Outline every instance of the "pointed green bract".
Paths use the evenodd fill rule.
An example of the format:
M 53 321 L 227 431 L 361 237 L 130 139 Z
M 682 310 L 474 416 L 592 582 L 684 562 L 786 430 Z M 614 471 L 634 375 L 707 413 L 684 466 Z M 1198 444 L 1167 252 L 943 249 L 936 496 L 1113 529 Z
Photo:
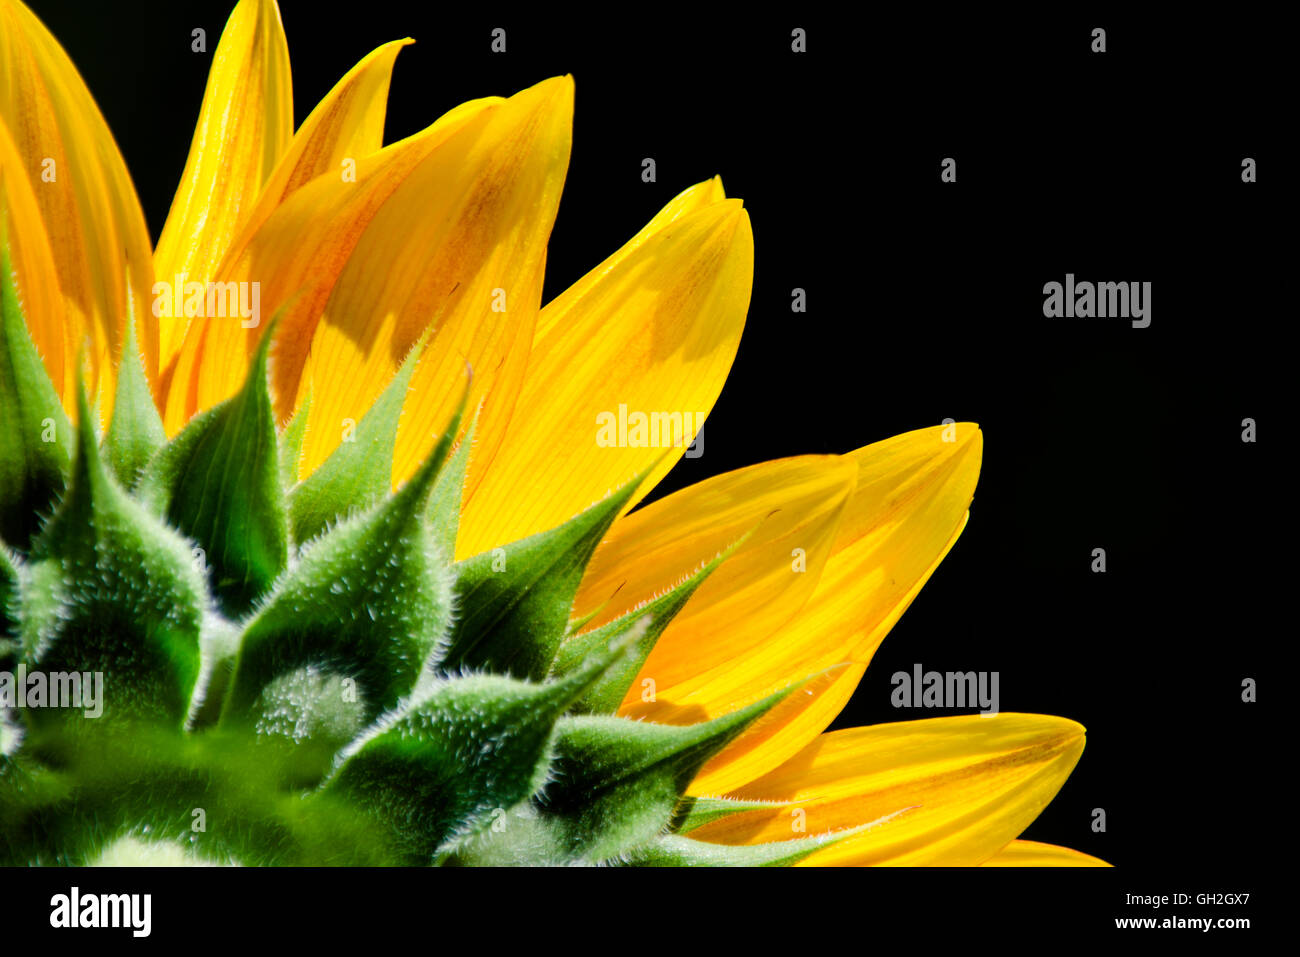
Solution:
M 306 433 L 313 393 L 309 390 L 303 401 L 279 436 L 279 458 L 282 488 L 287 491 L 292 490 L 299 480 L 298 475 L 304 441 Z
M 279 453 L 267 373 L 267 354 L 276 322 L 272 322 L 261 342 L 241 392 L 190 422 L 177 438 L 152 458 L 140 483 L 141 496 L 161 510 L 168 522 L 197 543 L 209 573 L 212 592 L 223 612 L 235 618 L 247 612 L 288 564 L 288 524 L 280 477 Z
M 630 633 L 634 629 L 640 630 L 634 651 L 618 669 L 612 671 L 590 689 L 575 706 L 575 710 L 595 714 L 612 714 L 616 711 L 663 631 L 686 604 L 701 584 L 734 550 L 734 545 L 663 595 L 596 629 L 569 637 L 560 646 L 553 668 L 555 674 L 564 674 L 590 653 L 590 648 L 602 646 L 618 636 Z
M 398 856 L 407 863 L 430 863 L 437 853 L 488 828 L 505 810 L 534 794 L 545 781 L 555 722 L 579 693 L 626 650 L 616 645 L 566 679 L 538 684 L 497 676 L 478 675 L 435 683 L 407 709 L 352 749 L 326 791 L 350 796 L 371 815 L 391 825 Z
M 295 487 L 289 497 L 290 524 L 295 541 L 304 542 L 316 535 L 330 523 L 357 509 L 366 507 L 388 493 L 392 483 L 392 466 L 397 429 L 402 409 L 422 346 L 418 344 L 406 358 L 389 385 L 357 424 L 354 433 L 345 437 L 330 456 L 307 478 Z
M 786 866 L 797 863 L 827 844 L 829 840 L 813 837 L 741 846 L 712 844 L 677 835 L 665 835 L 629 854 L 623 862 L 629 866 L 714 867 L 757 867 Z
M 64 488 L 71 457 L 72 429 L 27 328 L 22 306 L 22 296 L 9 254 L 7 211 L 0 205 L 0 405 L 4 419 L 0 432 L 0 538 L 17 548 L 26 549 L 38 531 L 42 516 L 48 513 Z
M 134 487 L 146 464 L 155 452 L 166 444 L 166 434 L 146 378 L 143 360 L 138 348 L 132 309 L 128 308 L 125 339 L 122 349 L 111 423 L 104 441 L 105 458 L 118 481 L 128 490 Z
M 452 618 L 452 579 L 447 558 L 438 549 L 429 526 L 421 520 L 436 476 L 448 453 L 450 440 L 446 435 L 415 475 L 396 495 L 345 521 L 310 543 L 246 627 L 232 678 L 226 714 L 229 721 L 267 721 L 277 713 L 297 727 L 300 721 L 322 722 L 347 738 L 412 691 L 430 657 L 436 658 Z M 304 714 L 302 701 L 317 707 L 328 701 L 327 711 Z
M 549 672 L 567 625 L 573 600 L 587 563 L 604 534 L 644 476 L 639 477 L 559 527 L 479 555 L 457 564 L 457 599 L 464 611 L 456 624 L 443 666 L 481 668 L 522 678 L 540 679 Z
M 101 446 L 83 389 L 62 500 L 28 549 L 0 552 L 0 661 L 53 672 L 103 675 L 102 716 L 64 708 L 28 708 L 21 729 L 7 716 L 0 737 L 0 864 L 82 864 L 146 847 L 186 851 L 169 859 L 252 864 L 770 864 L 795 862 L 832 837 L 726 849 L 679 837 L 709 820 L 751 809 L 753 803 L 683 797 L 701 767 L 765 714 L 781 694 L 696 726 L 662 726 L 613 717 L 660 634 L 731 550 L 717 556 L 669 591 L 597 628 L 570 620 L 573 599 L 593 552 L 643 476 L 558 528 L 456 564 L 452 560 L 474 427 L 452 453 L 465 401 L 428 458 L 401 490 L 390 492 L 392 440 L 416 358 L 412 355 L 358 429 L 356 447 L 340 448 L 317 474 L 296 482 L 306 418 L 301 411 L 277 435 L 267 383 L 265 337 L 243 388 L 234 398 L 197 416 L 165 445 L 131 330 L 127 330 L 113 420 Z M 10 375 L 9 388 L 42 394 L 38 384 Z M 26 337 L 28 367 L 43 373 Z M 196 809 L 207 815 L 207 829 L 193 828 Z
M 76 457 L 69 489 L 58 510 L 33 544 L 28 573 L 20 591 L 21 631 L 24 661 L 46 672 L 102 673 L 104 716 L 144 717 L 178 727 L 184 718 L 199 669 L 199 634 L 205 605 L 202 585 L 185 542 L 132 499 L 111 475 L 100 455 L 84 390 L 78 389 L 79 417 Z M 31 720 L 57 719 L 61 709 L 31 709 Z
M 784 696 L 784 692 L 707 722 L 681 727 L 623 720 L 604 716 L 576 716 L 563 719 L 557 727 L 553 780 L 540 799 L 543 813 L 562 834 L 567 855 L 600 860 L 615 857 L 653 839 L 669 825 L 680 798 L 701 767 Z
M 433 528 L 436 541 L 449 557 L 454 557 L 465 478 L 477 424 L 477 415 L 469 426 L 457 447 L 438 476 L 430 496 L 427 517 Z
M 216 614 L 210 614 L 206 619 L 201 638 L 201 671 L 186 724 L 190 731 L 201 730 L 216 724 L 226 700 L 239 648 L 239 635 L 238 626 Z
M 757 801 L 716 797 L 687 797 L 682 799 L 675 814 L 674 831 L 684 834 L 717 820 L 748 811 L 770 809 L 775 806 L 787 806 L 787 802 L 765 801 Z
M 454 863 L 483 866 L 509 864 L 552 865 L 577 862 L 594 863 L 618 860 L 675 827 L 683 800 L 681 796 L 703 765 L 788 694 L 787 690 L 709 722 L 687 726 L 667 726 L 603 716 L 573 715 L 561 718 L 556 726 L 554 754 L 548 784 L 528 805 L 513 808 L 488 831 L 458 849 Z M 622 640 L 631 652 L 636 638 Z
M 662 836 L 624 856 L 621 863 L 632 866 L 717 867 L 761 867 L 788 866 L 798 863 L 819 850 L 861 834 L 873 825 L 866 824 L 831 833 L 750 845 L 726 845 L 703 842 L 676 834 Z
M 574 636 L 582 632 L 585 627 L 605 610 L 605 604 L 602 604 L 583 615 L 572 619 L 568 622 L 565 641 L 566 643 Z M 557 653 L 557 668 L 558 666 L 559 656 Z

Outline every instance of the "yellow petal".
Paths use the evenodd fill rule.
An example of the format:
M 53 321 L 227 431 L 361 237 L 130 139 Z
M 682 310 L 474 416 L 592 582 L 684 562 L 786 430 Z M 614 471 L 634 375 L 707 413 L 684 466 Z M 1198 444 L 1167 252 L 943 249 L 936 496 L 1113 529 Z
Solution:
M 793 806 L 752 811 L 713 822 L 692 833 L 692 837 L 717 843 L 745 844 L 831 832 L 873 821 L 881 822 L 861 834 L 813 854 L 805 863 L 819 865 L 977 865 L 991 858 L 1027 827 L 1053 798 L 1075 766 L 1085 744 L 1085 728 L 1067 719 L 1042 715 L 1007 713 L 938 718 L 849 729 L 822 735 L 781 767 L 737 790 L 734 797 L 791 802 Z
M 617 521 L 591 561 L 573 608 L 578 619 L 600 609 L 584 627 L 594 627 L 664 592 L 724 549 L 740 541 L 734 553 L 705 581 L 659 639 L 619 710 L 623 716 L 666 724 L 689 724 L 715 717 L 808 676 L 810 671 L 767 651 L 770 637 L 794 620 L 812 593 L 831 553 L 841 516 L 856 483 L 857 464 L 843 456 L 805 456 L 760 464 L 705 480 Z M 793 704 L 787 698 L 756 727 L 781 722 Z
M 721 185 L 712 180 L 681 196 L 617 253 L 545 307 L 513 417 L 489 468 L 472 462 L 457 548 L 458 557 L 471 555 L 556 526 L 650 466 L 655 466 L 626 508 L 630 509 L 677 462 L 716 400 L 733 361 L 744 324 L 752 286 L 753 242 L 748 216 L 738 200 L 720 199 Z M 645 416 L 645 434 L 638 445 L 636 416 Z M 629 430 L 619 424 L 626 413 Z
M 0 223 L 1 241 L 7 244 L 10 261 L 28 329 L 56 390 L 63 386 L 65 364 L 73 366 L 77 358 L 65 359 L 65 340 L 66 326 L 60 289 L 52 252 L 40 214 L 38 202 L 26 175 L 22 161 L 4 123 L 0 120 Z M 69 397 L 75 402 L 75 389 L 64 393 L 65 403 Z
M 748 730 L 703 768 L 691 787 L 724 790 L 777 766 L 830 725 L 852 695 L 875 651 L 953 546 L 965 527 L 982 460 L 982 432 L 971 422 L 913 431 L 851 452 L 859 468 L 856 490 L 844 512 L 833 551 L 814 593 L 797 617 L 771 646 L 771 653 L 789 655 L 791 664 L 812 671 L 837 662 L 853 662 L 853 666 L 781 703 L 783 723 L 775 721 Z
M 474 371 L 468 406 L 484 401 L 476 456 L 490 459 L 493 421 L 508 418 L 530 348 L 540 296 L 545 252 L 567 168 L 572 134 L 573 81 L 568 76 L 546 80 L 506 100 L 487 104 L 417 165 L 376 211 L 339 276 L 311 338 L 304 374 L 327 386 L 314 394 L 304 452 L 303 473 L 310 472 L 338 446 L 346 420 L 359 421 L 425 329 L 433 330 L 413 377 L 396 444 L 393 481 L 401 482 L 414 471 L 461 398 L 467 366 Z
M 114 394 L 113 364 L 121 345 L 128 301 L 132 301 L 149 372 L 157 368 L 157 322 L 147 309 L 152 274 L 149 239 L 144 218 L 124 161 L 95 102 L 65 52 L 35 16 L 18 0 L 0 0 L 0 118 L 8 129 L 41 213 L 64 304 L 64 354 L 74 356 L 84 348 L 90 361 L 91 387 L 106 415 L 110 412 Z M 75 401 L 75 361 L 65 361 L 55 382 L 69 408 Z M 46 359 L 52 359 L 53 348 L 45 349 Z
M 710 207 L 726 199 L 720 175 L 685 189 L 672 200 L 619 250 L 568 288 L 564 295 L 573 298 L 580 298 L 587 295 L 616 266 L 624 261 L 630 253 L 640 247 L 646 239 L 663 227 L 685 215 Z M 534 347 L 546 336 L 553 332 L 556 322 L 565 314 L 552 303 L 543 309 L 538 318 L 534 338 Z
M 1065 847 L 1032 841 L 1015 840 L 980 865 L 987 867 L 1108 867 L 1113 866 L 1099 858 Z
M 387 43 L 374 50 L 343 77 L 310 114 L 293 137 L 262 190 L 256 206 L 242 229 L 243 241 L 236 241 L 226 255 L 236 257 L 245 242 L 281 203 L 297 190 L 318 176 L 330 174 L 345 182 L 352 171 L 349 165 L 382 148 L 388 92 L 395 60 L 401 49 L 413 42 L 410 38 Z
M 856 687 L 874 651 L 950 549 L 963 528 L 979 472 L 983 436 L 973 423 L 914 431 L 863 448 L 842 459 L 858 470 L 854 490 L 839 518 L 829 558 L 819 546 L 808 550 L 811 595 L 801 596 L 784 623 L 775 614 L 750 623 L 736 605 L 730 613 L 710 617 L 711 596 L 704 586 L 682 612 L 711 622 L 707 631 L 670 624 L 658 641 L 623 707 L 629 713 L 665 724 L 689 723 L 733 710 L 811 676 L 819 676 L 785 700 L 706 765 L 689 788 L 693 794 L 726 792 L 775 768 L 822 732 L 841 710 Z M 618 541 L 618 567 L 641 565 L 638 539 L 654 526 L 682 552 L 675 565 L 683 568 L 713 556 L 695 549 L 692 528 L 680 537 L 673 534 L 675 500 L 689 501 L 694 491 L 687 488 L 617 522 L 609 537 Z M 767 574 L 797 578 L 789 551 L 769 554 Z M 580 593 L 594 608 L 608 591 L 615 561 L 608 561 L 611 572 Z M 656 702 L 640 702 L 641 682 L 647 677 L 656 681 Z M 755 576 L 758 587 L 748 598 L 772 588 L 771 584 Z M 657 544 L 657 554 L 672 555 L 668 544 Z M 646 568 L 654 571 L 661 558 L 645 559 Z M 813 559 L 826 562 L 814 578 Z M 637 535 L 622 532 L 625 521 Z M 768 623 L 774 626 L 765 632 L 755 626 Z M 660 669 L 673 678 L 661 680 Z
M 706 680 L 716 670 L 744 688 L 749 683 L 738 672 L 765 664 L 760 645 L 769 634 L 794 617 L 811 594 L 831 551 L 841 514 L 856 484 L 857 464 L 842 456 L 805 456 L 767 462 L 707 479 L 617 521 L 593 555 L 574 603 L 574 618 L 594 613 L 583 629 L 595 628 L 670 589 L 706 561 L 744 539 L 737 549 L 699 588 L 662 637 L 640 673 L 655 680 L 655 702 L 643 701 L 640 683 L 630 690 L 621 713 L 661 723 L 686 724 L 731 708 L 734 696 L 731 684 L 721 689 Z M 790 681 L 783 669 L 756 681 L 762 688 Z M 720 632 L 727 633 L 726 642 L 710 640 Z
M 278 327 L 272 375 L 279 417 L 286 418 L 292 413 L 313 332 L 336 281 L 375 214 L 422 161 L 481 111 L 502 99 L 492 98 L 468 102 L 448 113 L 421 132 L 359 159 L 355 182 L 329 176 L 318 177 L 285 200 L 224 260 L 218 282 L 258 282 L 261 316 L 271 316 L 289 303 Z M 255 345 L 266 326 L 260 322 L 246 330 L 238 320 L 192 323 L 176 360 L 165 403 L 164 423 L 170 435 L 178 431 L 192 415 L 231 396 L 242 384 Z
M 159 283 L 211 282 L 225 253 L 253 212 L 260 193 L 289 144 L 293 129 L 291 78 L 287 46 L 276 0 L 240 0 L 227 23 L 215 52 L 187 162 L 154 256 L 154 267 Z M 170 367 L 191 320 L 175 315 L 170 297 L 160 296 L 154 302 L 160 313 L 160 359 L 164 383 L 174 374 Z

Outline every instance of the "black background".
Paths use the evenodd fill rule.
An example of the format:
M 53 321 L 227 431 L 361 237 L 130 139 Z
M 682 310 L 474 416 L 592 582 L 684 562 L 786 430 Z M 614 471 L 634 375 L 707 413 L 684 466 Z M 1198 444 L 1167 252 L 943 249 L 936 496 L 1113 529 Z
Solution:
M 1281 401 L 1291 356 L 1281 243 L 1285 165 L 1276 140 L 1295 112 L 1281 107 L 1281 27 L 1254 14 L 1145 22 L 1097 9 L 1077 15 L 948 14 L 932 8 L 848 17 L 805 5 L 739 15 L 647 5 L 518 11 L 486 5 L 280 2 L 292 60 L 297 123 L 354 63 L 381 42 L 410 35 L 418 41 L 397 58 L 385 141 L 411 134 L 466 98 L 514 92 L 552 74 L 574 73 L 577 86 L 573 157 L 548 257 L 547 300 L 614 250 L 681 189 L 717 173 L 751 213 L 756 246 L 755 293 L 733 373 L 709 421 L 703 458 L 683 461 L 655 495 L 751 462 L 804 452 L 840 452 L 948 417 L 979 421 L 985 433 L 984 466 L 966 533 L 886 641 L 837 727 L 934 715 L 891 708 L 889 674 L 912 667 L 1001 672 L 1001 709 L 1067 715 L 1089 728 L 1088 746 L 1073 777 L 1024 837 L 1069 845 L 1121 865 L 1172 874 L 1191 866 L 1225 877 L 1250 875 L 1279 828 L 1275 750 L 1265 739 L 1280 690 L 1267 677 L 1292 628 L 1280 612 L 1291 570 L 1278 560 L 1293 511 L 1282 496 L 1282 450 L 1294 441 Z M 213 51 L 230 4 L 31 2 L 77 63 L 125 153 L 155 241 L 184 164 L 211 57 L 190 52 L 190 30 L 204 26 Z M 1152 324 L 1043 318 L 1041 286 L 1070 272 L 1080 279 L 1152 281 Z M 1262 702 L 1241 703 L 1244 677 L 1260 681 Z M 808 313 L 791 315 L 791 288 L 807 289 Z M 1107 53 L 1089 52 L 1094 25 L 1108 29 Z M 490 30 L 507 29 L 508 53 L 490 53 Z M 1259 183 L 1241 183 L 1241 159 L 1258 160 Z M 958 183 L 940 183 L 939 162 L 957 159 Z M 808 53 L 791 53 L 790 30 L 808 30 Z M 1242 418 L 1258 420 L 1258 444 L 1241 442 Z M 641 182 L 641 158 L 656 158 L 658 183 Z M 1094 547 L 1107 549 L 1107 574 L 1089 571 Z M 1090 830 L 1095 807 L 1107 811 L 1106 833 Z

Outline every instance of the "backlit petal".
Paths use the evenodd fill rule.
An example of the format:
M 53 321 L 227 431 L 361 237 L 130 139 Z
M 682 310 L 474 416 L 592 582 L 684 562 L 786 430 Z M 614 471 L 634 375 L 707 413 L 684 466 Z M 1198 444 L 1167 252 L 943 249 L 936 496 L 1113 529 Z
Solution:
M 736 797 L 793 802 L 793 806 L 748 812 L 707 824 L 690 836 L 717 843 L 744 844 L 821 834 L 879 820 L 875 828 L 813 854 L 805 863 L 823 865 L 976 865 L 988 860 L 1019 834 L 1054 797 L 1078 761 L 1085 742 L 1083 726 L 1060 717 L 1005 713 L 938 718 L 850 729 L 822 735 L 784 765 L 734 792 Z
M 734 359 L 748 308 L 753 276 L 753 239 L 748 217 L 739 200 L 717 199 L 722 189 L 715 179 L 681 196 L 617 253 L 545 307 L 513 419 L 488 469 L 472 463 L 456 554 L 464 557 L 557 526 L 649 466 L 656 466 L 626 507 L 630 509 L 680 458 L 716 400 Z M 634 431 L 643 420 L 644 436 Z
M 403 482 L 418 465 L 461 398 L 468 365 L 473 374 L 469 408 L 484 400 L 476 458 L 490 459 L 496 422 L 508 419 L 531 344 L 540 295 L 545 252 L 567 168 L 572 132 L 573 81 L 563 77 L 546 80 L 504 101 L 490 102 L 417 165 L 376 212 L 353 250 L 314 329 L 304 371 L 317 382 L 330 385 L 315 392 L 304 450 L 304 473 L 313 470 L 340 442 L 345 421 L 359 421 L 421 333 L 432 331 L 412 381 L 397 440 L 393 481 Z
M 838 663 L 834 660 L 809 662 L 771 639 L 791 624 L 814 591 L 832 552 L 842 515 L 856 484 L 858 468 L 851 458 L 840 456 L 806 456 L 762 463 L 706 480 L 669 496 L 617 522 L 592 558 L 574 607 L 576 617 L 601 609 L 586 627 L 593 627 L 666 590 L 705 561 L 743 538 L 736 550 L 702 585 L 658 641 L 620 707 L 620 715 L 667 724 L 687 724 L 717 717 Z M 801 706 L 795 701 L 834 679 L 842 669 L 821 676 L 778 705 L 747 733 L 760 735 L 777 732 Z
M 58 390 L 64 383 L 65 365 L 75 369 L 76 355 L 69 363 L 65 358 L 65 336 L 67 329 L 58 278 L 48 238 L 41 218 L 39 205 L 26 175 L 22 161 L 4 123 L 0 120 L 0 215 L 3 221 L 4 238 L 28 329 L 52 382 Z M 65 410 L 69 399 L 75 403 L 75 389 L 64 389 Z
M 227 22 L 214 55 L 187 162 L 153 258 L 158 281 L 172 284 L 213 281 L 222 258 L 254 211 L 258 197 L 287 148 L 294 128 L 290 68 L 286 41 L 276 0 L 240 0 Z M 190 324 L 206 320 L 176 314 L 171 297 L 159 295 L 154 306 L 160 313 L 160 360 L 164 387 L 174 373 L 170 366 Z
M 147 311 L 152 276 L 149 239 L 142 211 L 124 161 L 99 110 L 71 60 L 41 22 L 19 0 L 0 0 L 0 117 L 9 132 L 38 205 L 64 301 L 64 355 L 74 356 L 84 348 L 89 361 L 90 387 L 105 415 L 110 412 L 114 395 L 113 367 L 125 327 L 128 281 L 149 372 L 157 369 L 157 322 Z M 73 378 L 76 361 L 65 361 L 54 381 L 68 407 L 75 401 Z M 54 349 L 44 348 L 44 356 L 52 361 Z
M 488 106 L 503 100 L 490 97 L 458 106 L 421 132 L 357 160 L 355 181 L 322 175 L 292 194 L 224 260 L 219 281 L 258 282 L 261 316 L 268 317 L 290 302 L 280 321 L 271 371 L 279 418 L 287 419 L 293 411 L 312 335 L 326 302 L 356 245 L 375 216 L 416 167 L 452 135 Z M 241 320 L 219 320 L 191 324 L 178 355 L 165 406 L 164 421 L 169 434 L 174 434 L 196 413 L 229 397 L 239 389 L 258 339 L 265 328 L 262 322 L 245 328 Z
M 766 643 L 765 653 L 786 661 L 791 680 L 845 661 L 850 665 L 792 695 L 768 716 L 769 720 L 748 730 L 703 768 L 692 785 L 693 794 L 728 790 L 779 765 L 828 727 L 852 696 L 874 652 L 923 587 L 963 531 L 978 477 L 982 453 L 982 434 L 975 424 L 963 423 L 910 432 L 860 449 L 849 456 L 859 467 L 856 489 L 843 514 L 833 552 L 812 594 L 797 617 Z
M 605 275 L 641 245 L 648 237 L 673 221 L 683 216 L 719 203 L 726 198 L 720 176 L 688 188 L 676 196 L 619 250 L 568 288 L 564 295 L 575 298 L 585 296 L 600 282 Z M 556 321 L 564 315 L 563 310 L 551 308 L 548 304 L 539 315 L 535 330 L 534 345 L 553 331 Z
M 351 173 L 350 163 L 379 150 L 382 146 L 387 100 L 393 67 L 399 50 L 414 41 L 403 39 L 385 44 L 373 51 L 344 76 L 308 116 L 293 137 L 262 190 L 255 208 L 242 229 L 243 238 L 249 237 L 286 198 L 318 176 L 333 174 L 343 183 Z M 245 242 L 237 240 L 227 254 L 228 258 L 236 256 Z
M 849 699 L 876 648 L 953 545 L 964 526 L 981 464 L 982 435 L 971 423 L 915 431 L 868 446 L 839 459 L 854 472 L 851 496 L 829 525 L 828 497 L 818 520 L 760 546 L 762 529 L 715 573 L 718 584 L 706 583 L 659 639 L 620 713 L 668 724 L 686 724 L 731 711 L 815 675 L 703 768 L 691 787 L 691 794 L 723 793 L 765 773 L 792 756 L 826 728 Z M 574 607 L 578 619 L 620 592 L 593 621 L 595 625 L 670 585 L 738 537 L 745 522 L 756 523 L 788 493 L 783 484 L 800 458 L 727 474 L 672 495 L 618 521 L 594 557 Z M 805 504 L 766 519 L 776 528 L 803 515 Z M 708 513 L 723 514 L 720 532 L 706 532 Z M 796 572 L 794 548 L 803 548 L 807 571 Z M 642 700 L 645 679 L 654 680 L 655 700 Z M 834 532 L 828 557 L 822 536 Z M 777 590 L 784 580 L 789 594 Z
M 641 674 L 654 677 L 658 696 L 655 704 L 641 701 L 639 688 L 629 693 L 624 712 L 668 724 L 678 709 L 670 701 L 700 688 L 699 678 L 724 665 L 733 677 L 742 660 L 760 651 L 762 639 L 795 616 L 814 589 L 834 542 L 841 514 L 856 484 L 857 464 L 841 456 L 804 456 L 767 462 L 707 479 L 617 521 L 592 557 L 574 604 L 574 618 L 595 613 L 583 630 L 595 628 L 666 591 L 719 553 L 740 541 L 739 547 L 703 584 L 660 639 Z M 704 694 L 692 708 L 726 707 L 735 696 L 728 691 L 719 702 Z M 727 633 L 727 641 L 711 641 L 719 631 Z M 771 679 L 780 683 L 786 676 L 780 672 Z

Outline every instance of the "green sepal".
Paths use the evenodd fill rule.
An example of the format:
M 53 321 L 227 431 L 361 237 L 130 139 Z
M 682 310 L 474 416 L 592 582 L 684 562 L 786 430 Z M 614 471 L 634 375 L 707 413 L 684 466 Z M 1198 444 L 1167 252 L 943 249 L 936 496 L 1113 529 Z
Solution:
M 189 543 L 128 496 L 109 471 L 100 454 L 84 389 L 78 384 L 78 445 L 67 495 L 34 544 L 20 595 L 23 660 L 45 672 L 102 672 L 105 699 L 102 703 L 105 720 L 121 715 L 144 717 L 178 727 L 185 717 L 199 670 L 199 636 L 206 602 L 202 580 L 192 561 Z M 32 721 L 61 713 L 58 708 L 27 710 Z
M 409 864 L 426 864 L 487 828 L 507 810 L 535 793 L 546 780 L 555 723 L 576 697 L 627 650 L 618 644 L 567 678 L 540 684 L 484 674 L 432 682 L 408 708 L 381 723 L 372 734 L 346 749 L 337 774 L 327 783 L 323 793 L 345 797 L 390 829 L 395 854 Z
M 201 667 L 187 720 L 187 730 L 192 732 L 201 730 L 218 723 L 228 691 L 239 649 L 240 631 L 236 624 L 218 615 L 207 616 L 200 638 Z
M 316 470 L 293 489 L 289 496 L 290 524 L 295 542 L 308 541 L 333 522 L 386 496 L 391 490 L 393 460 L 398 423 L 423 344 L 418 342 L 408 355 L 389 384 L 355 427 L 355 433 L 342 442 Z
M 261 340 L 244 385 L 238 394 L 197 417 L 169 444 L 151 459 L 139 484 L 138 495 L 203 550 L 203 563 L 208 567 L 212 592 L 223 612 L 232 618 L 245 614 L 285 568 L 288 560 L 288 525 L 280 477 L 278 445 L 267 375 L 268 353 L 275 320 Z
M 790 692 L 784 691 L 712 720 L 688 726 L 671 726 L 605 716 L 583 715 L 564 717 L 557 725 L 551 782 L 539 800 L 543 818 L 550 821 L 566 859 L 579 858 L 596 861 L 615 857 L 661 834 L 672 820 L 680 799 L 699 769 Z
M 475 416 L 436 481 L 428 502 L 427 517 L 434 530 L 435 538 L 450 559 L 454 559 L 461 510 L 464 484 L 478 421 Z
M 6 210 L 0 205 L 0 404 L 4 421 L 0 431 L 0 538 L 25 551 L 40 529 L 41 516 L 48 513 L 63 492 L 71 462 L 73 430 L 29 332 L 23 311 L 21 295 L 8 250 L 8 222 Z
M 107 463 L 122 486 L 129 490 L 134 487 L 147 463 L 156 451 L 166 444 L 166 435 L 162 421 L 154 402 L 138 347 L 133 316 L 128 309 L 125 340 L 122 347 L 112 419 L 103 444 L 103 450 Z
M 620 862 L 626 866 L 687 867 L 781 867 L 797 863 L 818 850 L 860 833 L 864 828 L 853 828 L 838 833 L 747 845 L 728 845 L 707 843 L 675 834 L 662 836 L 624 856 Z
M 719 797 L 683 797 L 674 815 L 673 832 L 685 834 L 709 823 L 737 814 L 758 810 L 769 810 L 775 807 L 789 807 L 789 802 L 736 799 Z
M 612 597 L 587 613 L 576 618 L 571 618 L 567 625 L 565 642 L 578 633 L 603 612 L 608 602 L 612 600 Z
M 309 390 L 306 396 L 282 431 L 279 436 L 279 460 L 282 489 L 291 490 L 298 482 L 299 469 L 312 401 L 312 392 Z
M 222 721 L 239 723 L 276 721 L 311 725 L 344 741 L 412 691 L 430 659 L 437 659 L 452 617 L 452 572 L 423 515 L 436 476 L 448 453 L 459 416 L 407 485 L 385 500 L 345 520 L 309 543 L 247 626 L 242 637 Z
M 709 575 L 732 554 L 736 546 L 732 546 L 666 593 L 623 615 L 591 631 L 567 637 L 559 648 L 553 667 L 554 674 L 565 674 L 588 654 L 592 647 L 604 646 L 616 637 L 640 630 L 632 654 L 616 669 L 611 671 L 575 704 L 575 711 L 597 714 L 612 714 L 616 712 L 663 631 Z
M 573 600 L 590 557 L 611 524 L 644 478 L 643 474 L 559 527 L 478 555 L 457 564 L 457 603 L 464 612 L 456 624 L 444 663 L 444 668 L 469 667 L 536 680 L 547 676 L 566 630 Z

